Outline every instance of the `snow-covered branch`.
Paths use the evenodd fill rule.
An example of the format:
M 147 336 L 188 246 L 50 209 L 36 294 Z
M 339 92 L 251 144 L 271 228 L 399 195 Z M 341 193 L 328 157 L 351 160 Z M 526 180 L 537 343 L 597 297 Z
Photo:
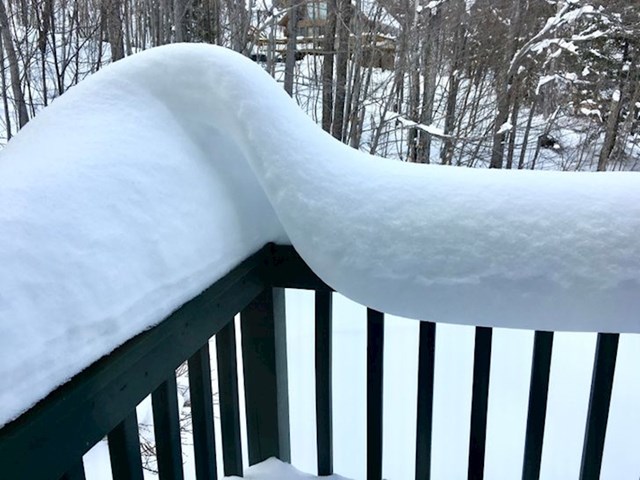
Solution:
M 385 121 L 390 122 L 394 121 L 406 128 L 415 128 L 423 131 L 435 137 L 447 140 L 472 142 L 487 139 L 488 135 L 472 137 L 464 137 L 455 135 L 445 134 L 443 130 L 433 125 L 428 125 L 416 122 L 406 118 L 395 112 L 391 112 L 384 116 Z
M 552 17 L 547 20 L 543 28 L 539 31 L 520 48 L 514 55 L 510 63 L 507 73 L 507 79 L 516 74 L 517 70 L 521 63 L 531 51 L 535 53 L 542 51 L 550 45 L 555 44 L 567 50 L 575 52 L 570 42 L 592 40 L 606 34 L 607 33 L 597 30 L 588 34 L 578 35 L 573 35 L 567 38 L 548 38 L 561 26 L 573 23 L 586 14 L 593 14 L 595 10 L 592 5 L 587 5 L 577 8 L 578 1 L 574 0 L 568 2 Z

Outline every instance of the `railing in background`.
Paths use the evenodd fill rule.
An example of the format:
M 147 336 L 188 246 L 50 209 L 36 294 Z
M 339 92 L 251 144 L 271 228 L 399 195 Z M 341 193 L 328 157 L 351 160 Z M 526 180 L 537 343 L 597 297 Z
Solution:
M 242 351 L 249 464 L 274 456 L 288 462 L 290 455 L 284 288 L 315 289 L 315 334 L 316 406 L 318 474 L 333 474 L 332 395 L 332 290 L 317 277 L 291 247 L 268 245 L 155 327 L 134 338 L 72 379 L 15 421 L 0 430 L 0 477 L 8 479 L 84 479 L 82 456 L 107 434 L 113 475 L 115 479 L 143 479 L 135 406 L 151 393 L 159 476 L 160 480 L 182 480 L 183 474 L 175 369 L 188 360 L 196 473 L 198 479 L 217 479 L 216 448 L 222 448 L 224 475 L 241 475 L 243 466 L 236 340 L 233 317 L 241 313 Z M 582 480 L 598 479 L 600 473 L 619 337 L 615 334 L 598 334 L 580 476 Z M 383 451 L 383 379 L 384 313 L 367 310 L 367 479 L 381 480 Z M 522 478 L 539 479 L 549 383 L 553 332 L 535 332 Z M 416 480 L 430 479 L 431 465 L 436 324 L 422 321 L 419 334 L 416 457 Z M 477 327 L 475 340 L 468 473 L 468 479 L 483 479 L 484 470 L 492 336 L 492 328 Z M 209 341 L 215 334 L 222 445 L 215 445 Z

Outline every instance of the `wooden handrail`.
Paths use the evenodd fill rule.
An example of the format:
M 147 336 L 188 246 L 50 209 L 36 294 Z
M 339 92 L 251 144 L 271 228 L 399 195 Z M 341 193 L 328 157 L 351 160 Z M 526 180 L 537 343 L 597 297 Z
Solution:
M 197 478 L 216 477 L 216 449 L 222 449 L 225 475 L 243 474 L 239 387 L 234 316 L 240 314 L 249 464 L 253 464 L 274 456 L 288 462 L 290 453 L 284 288 L 315 290 L 316 296 L 315 323 L 316 406 L 318 470 L 321 475 L 333 474 L 332 385 L 332 290 L 307 265 L 293 247 L 268 244 L 198 296 L 189 301 L 155 327 L 135 337 L 70 380 L 17 419 L 0 429 L 0 478 L 83 480 L 82 455 L 108 434 L 113 472 L 120 472 L 124 478 L 142 478 L 135 407 L 151 393 L 153 408 L 160 480 L 183 478 L 176 386 L 175 369 L 188 359 Z M 581 480 L 599 478 L 618 347 L 619 334 L 599 334 L 595 357 L 580 476 Z M 526 480 L 539 478 L 546 416 L 553 337 L 553 332 L 535 332 L 522 476 Z M 383 437 L 383 384 L 384 314 L 368 308 L 367 415 L 367 479 L 382 479 Z M 476 327 L 470 427 L 468 477 L 481 479 L 484 475 L 492 329 Z M 436 323 L 422 322 L 420 329 L 416 440 L 416 479 L 430 479 L 432 438 Z M 222 445 L 215 444 L 208 342 L 215 334 L 219 380 Z

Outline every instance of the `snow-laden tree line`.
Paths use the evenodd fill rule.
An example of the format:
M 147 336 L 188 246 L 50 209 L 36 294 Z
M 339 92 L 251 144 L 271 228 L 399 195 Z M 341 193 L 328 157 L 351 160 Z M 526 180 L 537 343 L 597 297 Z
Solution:
M 500 168 L 610 170 L 640 169 L 639 122 L 640 92 L 640 5 L 624 0 L 248 0 L 241 2 L 232 0 L 1 0 L 0 5 L 0 39 L 2 98 L 1 130 L 6 141 L 42 108 L 82 79 L 107 64 L 144 49 L 173 42 L 204 42 L 222 45 L 252 57 L 266 68 L 323 128 L 347 144 L 369 152 L 406 161 Z

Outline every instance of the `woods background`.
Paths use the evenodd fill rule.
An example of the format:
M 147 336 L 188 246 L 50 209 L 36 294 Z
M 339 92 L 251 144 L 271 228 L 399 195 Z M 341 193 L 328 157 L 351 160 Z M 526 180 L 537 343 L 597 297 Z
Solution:
M 327 132 L 355 148 L 405 161 L 476 167 L 579 170 L 640 170 L 640 3 L 636 0 L 273 0 L 4 0 L 0 2 L 0 49 L 2 97 L 0 140 L 3 144 L 45 106 L 81 80 L 107 64 L 144 49 L 175 42 L 204 42 L 226 46 L 258 61 Z

